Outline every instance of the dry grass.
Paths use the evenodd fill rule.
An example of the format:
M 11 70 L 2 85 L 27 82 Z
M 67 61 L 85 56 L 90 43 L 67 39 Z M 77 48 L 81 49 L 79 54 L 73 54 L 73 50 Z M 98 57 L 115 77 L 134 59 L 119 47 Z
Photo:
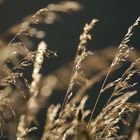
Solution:
M 7 139 L 14 140 L 39 140 L 37 139 L 46 140 L 117 140 L 122 139 L 139 140 L 140 136 L 139 130 L 140 110 L 140 106 L 139 102 L 128 102 L 131 97 L 136 95 L 137 92 L 135 88 L 138 83 L 135 78 L 139 78 L 140 71 L 139 70 L 140 56 L 138 52 L 128 45 L 133 34 L 134 28 L 140 24 L 140 16 L 129 29 L 119 46 L 118 49 L 112 47 L 99 51 L 97 55 L 87 50 L 88 41 L 92 39 L 90 33 L 98 20 L 94 18 L 89 24 L 86 23 L 80 36 L 79 43 L 74 61 L 66 65 L 61 67 L 47 75 L 41 75 L 41 69 L 43 69 L 43 63 L 46 58 L 56 57 L 57 56 L 55 52 L 48 49 L 49 47 L 43 39 L 47 32 L 38 29 L 33 26 L 35 24 L 52 24 L 61 17 L 58 13 L 66 13 L 77 12 L 83 8 L 79 3 L 72 1 L 67 1 L 56 4 L 50 4 L 45 8 L 38 11 L 34 14 L 27 17 L 23 20 L 21 24 L 16 25 L 8 30 L 1 38 L 0 59 L 0 123 L 1 140 L 2 139 L 7 136 Z M 59 104 L 51 104 L 51 98 L 57 90 L 66 93 L 62 103 L 60 100 Z M 131 63 L 120 76 L 114 79 L 113 74 L 123 68 L 123 65 L 127 62 Z M 2 40 L 9 34 L 14 34 L 13 38 L 8 44 Z M 37 46 L 33 47 L 31 37 L 41 41 Z M 103 102 L 103 105 L 98 114 L 96 111 L 101 102 Z M 96 94 L 94 89 L 96 84 L 100 88 Z M 45 116 L 41 109 L 45 106 L 46 111 Z M 16 38 L 20 38 L 20 42 L 13 43 Z M 32 70 L 32 74 L 29 78 L 26 74 Z M 38 120 L 45 118 L 45 122 L 43 124 Z M 94 101 L 94 106 L 90 106 L 86 105 Z M 102 97 L 108 97 L 105 101 L 101 101 Z M 39 129 L 40 126 L 44 128 L 42 133 Z M 93 92 L 92 96 L 89 92 L 89 91 Z

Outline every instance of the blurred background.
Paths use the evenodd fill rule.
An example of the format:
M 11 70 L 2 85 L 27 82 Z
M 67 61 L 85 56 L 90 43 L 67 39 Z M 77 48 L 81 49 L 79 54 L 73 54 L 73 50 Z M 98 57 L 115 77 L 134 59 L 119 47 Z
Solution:
M 136 19 L 140 14 L 140 7 L 139 9 L 140 1 L 138 0 L 109 0 L 105 1 L 101 0 L 78 0 L 83 5 L 83 9 L 79 12 L 70 14 L 62 14 L 61 19 L 53 24 L 45 26 L 46 35 L 45 39 L 48 44 L 49 48 L 58 52 L 59 59 L 55 62 L 55 66 L 48 66 L 53 68 L 58 66 L 57 63 L 65 63 L 73 58 L 75 54 L 79 40 L 79 36 L 85 23 L 90 21 L 91 19 L 95 18 L 99 19 L 99 22 L 94 29 L 93 34 L 93 40 L 89 42 L 88 47 L 91 50 L 99 50 L 99 49 L 111 46 L 116 46 L 120 43 L 128 28 Z M 0 36 L 8 30 L 12 26 L 19 23 L 24 17 L 33 13 L 42 8 L 46 7 L 50 3 L 56 3 L 60 1 L 60 0 L 21 0 L 0 0 Z M 135 33 L 132 39 L 130 44 L 139 50 L 140 42 L 139 38 L 140 34 L 140 28 L 138 28 Z M 9 40 L 12 38 L 8 38 Z

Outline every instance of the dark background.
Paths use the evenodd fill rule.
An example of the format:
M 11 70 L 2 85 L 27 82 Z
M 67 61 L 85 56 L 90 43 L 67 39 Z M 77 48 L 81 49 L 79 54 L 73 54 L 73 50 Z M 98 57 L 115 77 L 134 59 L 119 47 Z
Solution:
M 88 47 L 93 50 L 97 50 L 106 47 L 114 45 L 117 46 L 121 41 L 121 40 L 127 31 L 128 27 L 135 21 L 140 14 L 140 0 L 84 0 L 79 0 L 79 2 L 83 4 L 85 8 L 81 12 L 72 14 L 65 15 L 61 14 L 61 21 L 49 26 L 47 26 L 46 30 L 47 34 L 46 38 L 45 38 L 48 44 L 50 49 L 56 50 L 60 59 L 56 60 L 62 63 L 65 63 L 73 58 L 78 44 L 80 34 L 85 23 L 85 22 L 89 22 L 92 18 L 96 18 L 100 20 L 100 21 L 95 28 L 93 32 L 93 40 L 89 42 Z M 0 6 L 0 35 L 6 31 L 11 26 L 18 23 L 24 17 L 30 14 L 35 12 L 41 8 L 45 7 L 50 3 L 55 3 L 61 0 L 4 0 Z M 140 43 L 139 39 L 140 33 L 140 28 L 137 28 L 133 37 L 130 43 L 134 47 L 139 49 Z M 57 61 L 55 65 L 57 67 Z

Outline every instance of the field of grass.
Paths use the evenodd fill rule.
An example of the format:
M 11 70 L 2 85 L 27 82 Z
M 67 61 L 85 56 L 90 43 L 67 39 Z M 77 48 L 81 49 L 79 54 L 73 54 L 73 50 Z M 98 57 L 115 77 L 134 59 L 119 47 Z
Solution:
M 72 50 L 77 50 L 71 55 L 74 59 L 68 62 L 65 59 L 67 54 L 64 55 L 65 51 L 59 52 L 61 45 L 58 45 L 58 50 L 51 47 L 51 43 L 48 43 L 46 38 L 48 38 L 47 31 L 52 33 L 52 37 L 57 35 L 61 39 L 61 32 L 58 32 L 57 28 L 52 29 L 51 26 L 55 24 L 60 24 L 64 17 L 69 15 L 71 16 L 83 10 L 85 5 L 76 1 L 62 1 L 60 2 L 52 3 L 30 15 L 25 16 L 21 22 L 10 27 L 4 33 L 0 35 L 0 140 L 140 140 L 140 97 L 139 93 L 140 79 L 140 54 L 138 50 L 131 45 L 131 40 L 135 36 L 135 32 L 139 29 L 140 17 L 139 17 L 131 24 L 126 33 L 117 47 L 105 47 L 97 50 L 88 46 L 96 37 L 98 26 L 102 21 L 102 19 L 90 18 L 91 20 L 86 22 L 80 30 L 81 32 L 80 37 L 76 39 L 79 41 L 77 47 Z M 51 38 L 56 46 L 58 40 Z M 58 61 L 62 61 L 62 65 L 58 65 Z M 69 49 L 66 47 L 61 49 L 62 50 Z M 63 37 L 64 42 L 68 41 Z M 69 28 L 70 24 L 66 26 Z

